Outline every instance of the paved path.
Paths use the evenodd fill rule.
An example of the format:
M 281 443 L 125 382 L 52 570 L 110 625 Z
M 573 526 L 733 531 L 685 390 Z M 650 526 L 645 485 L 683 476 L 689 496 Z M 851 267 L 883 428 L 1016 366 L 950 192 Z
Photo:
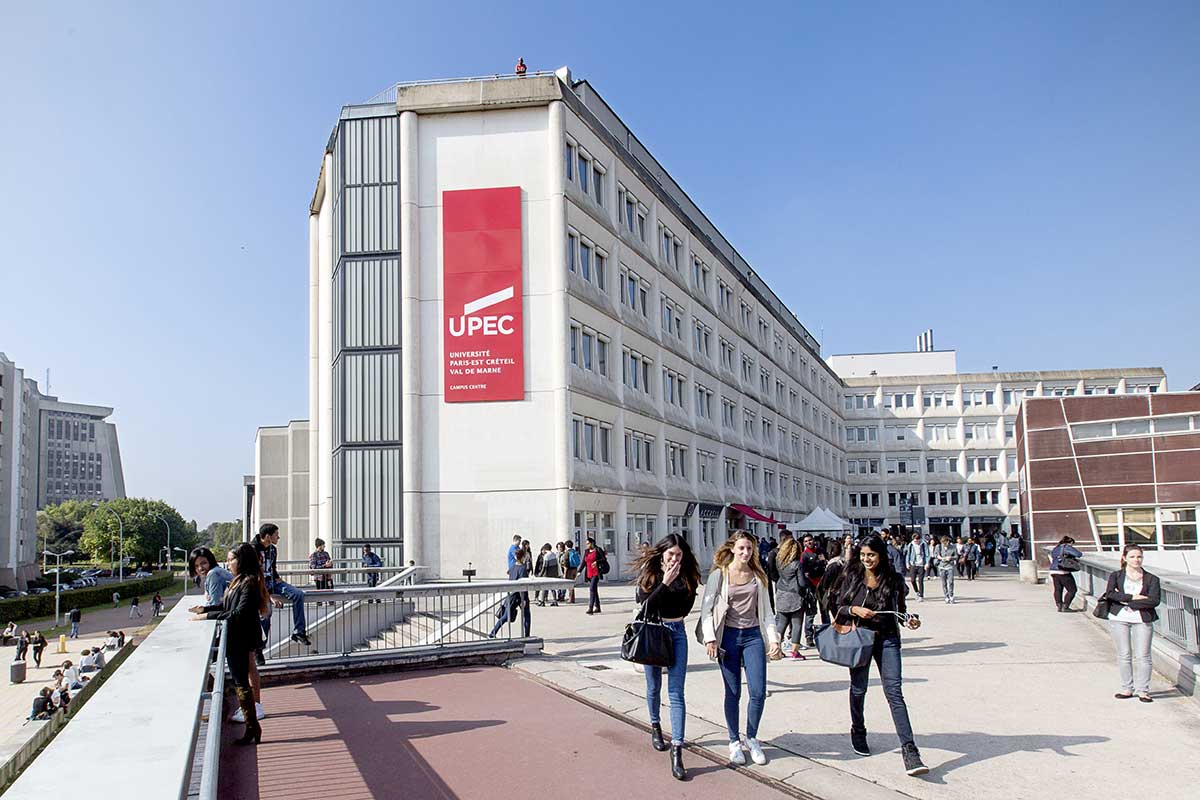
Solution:
M 682 784 L 670 776 L 667 754 L 652 751 L 645 736 L 632 726 L 568 698 L 519 673 L 497 667 L 469 667 L 297 684 L 264 689 L 264 702 L 271 715 L 263 721 L 264 741 L 256 747 L 233 747 L 229 741 L 243 726 L 226 725 L 218 796 L 224 800 L 363 800 L 399 798 L 406 800 L 504 800 L 529 797 L 628 798 L 786 798 L 781 793 L 750 778 L 692 755 L 684 757 L 694 779 Z
M 872 757 L 860 758 L 850 751 L 847 670 L 818 661 L 771 663 L 767 674 L 770 692 L 759 737 L 770 742 L 771 765 L 755 768 L 826 799 L 912 796 L 932 799 L 1006 800 L 1052 796 L 1057 785 L 1080 797 L 1125 797 L 1143 794 L 1150 786 L 1157 798 L 1194 797 L 1200 782 L 1200 711 L 1194 701 L 1180 695 L 1156 674 L 1153 705 L 1112 699 L 1118 684 L 1112 644 L 1105 631 L 1081 613 L 1056 614 L 1047 587 L 1019 584 L 1011 572 L 992 571 L 975 582 L 957 581 L 958 604 L 945 606 L 928 583 L 930 600 L 913 606 L 925 625 L 904 639 L 904 688 L 918 744 L 932 773 L 921 779 L 905 776 L 888 709 L 874 672 L 866 703 Z M 646 722 L 643 675 L 618 657 L 620 632 L 634 610 L 632 587 L 603 587 L 604 614 L 585 616 L 586 604 L 533 609 L 533 634 L 546 638 L 546 655 L 521 660 L 511 665 L 576 693 L 581 697 Z M 720 672 L 692 639 L 687 690 L 689 739 L 723 753 L 725 746 Z M 664 679 L 663 720 L 668 720 Z M 696 614 L 687 621 L 690 634 Z

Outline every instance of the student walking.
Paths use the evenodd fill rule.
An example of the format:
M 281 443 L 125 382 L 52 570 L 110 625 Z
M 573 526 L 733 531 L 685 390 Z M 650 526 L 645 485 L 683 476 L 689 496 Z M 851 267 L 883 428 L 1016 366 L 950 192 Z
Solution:
M 40 668 L 41 664 L 42 655 L 48 643 L 45 637 L 41 631 L 37 631 L 30 641 L 32 649 L 33 657 L 36 667 Z
M 226 660 L 246 726 L 244 735 L 233 742 L 237 745 L 258 744 L 261 740 L 262 729 L 256 711 L 253 692 L 249 680 L 249 670 L 254 651 L 262 647 L 261 617 L 268 612 L 270 600 L 257 550 L 251 543 L 243 543 L 235 549 L 230 563 L 235 577 L 226 592 L 222 604 L 206 606 L 192 615 L 193 620 L 225 620 L 227 625 Z
M 1077 584 L 1072 573 L 1078 570 L 1078 560 L 1083 553 L 1074 547 L 1075 540 L 1069 536 L 1063 536 L 1050 553 L 1050 574 L 1053 586 L 1053 596 L 1058 613 L 1068 612 L 1077 592 Z
M 982 561 L 982 550 L 976 538 L 972 537 L 967 541 L 965 552 L 966 576 L 969 581 L 973 581 L 977 575 Z
M 1019 534 L 1013 531 L 1007 542 L 1008 561 L 1011 566 L 1019 569 L 1019 561 L 1021 545 L 1021 539 Z
M 932 557 L 941 581 L 941 585 L 945 603 L 954 604 L 954 591 L 955 571 L 959 556 L 956 546 L 952 544 L 949 535 L 943 535 L 939 544 L 934 547 Z
M 120 597 L 119 591 L 114 591 L 111 598 L 113 603 L 113 607 L 114 609 L 119 607 Z
M 779 636 L 771 622 L 767 577 L 758 560 L 758 550 L 753 536 L 745 531 L 737 531 L 718 550 L 714 557 L 714 567 L 706 582 L 701 614 L 701 627 L 709 658 L 718 660 L 725 688 L 724 711 L 729 739 L 730 762 L 736 765 L 746 765 L 746 760 L 739 734 L 739 706 L 741 694 L 741 676 L 744 669 L 750 695 L 747 717 L 745 745 L 755 764 L 766 765 L 767 758 L 757 739 L 758 728 L 764 710 L 766 693 L 766 660 L 781 658 Z
M 68 613 L 68 618 L 71 624 L 70 632 L 67 638 L 78 638 L 79 634 L 79 627 L 81 620 L 81 610 L 77 607 L 73 607 Z
M 824 608 L 820 608 L 817 599 L 817 590 L 820 586 L 827 565 L 824 551 L 816 546 L 814 537 L 809 533 L 802 538 L 803 550 L 800 556 L 802 583 L 804 590 L 804 627 L 805 643 L 808 648 L 814 647 L 815 618 L 820 614 L 822 624 L 827 624 L 829 620 L 828 612 Z
M 379 555 L 374 552 L 370 544 L 364 544 L 362 548 L 361 559 L 362 566 L 365 568 L 376 567 L 381 567 L 383 563 Z M 366 582 L 369 589 L 378 586 L 380 575 L 378 571 L 368 571 L 366 574 Z
M 28 631 L 22 630 L 19 635 L 16 641 L 16 651 L 14 661 L 25 661 L 27 653 L 29 649 L 31 641 Z
M 160 593 L 156 592 L 152 600 L 152 617 L 158 617 L 161 615 L 164 603 Z
M 958 554 L 958 558 L 956 562 L 957 573 L 959 577 L 965 577 L 967 559 L 966 558 L 966 545 L 962 537 L 959 536 L 955 538 L 955 547 Z
M 895 572 L 887 556 L 886 546 L 880 537 L 871 534 L 863 541 L 847 566 L 837 594 L 837 623 L 841 625 L 853 624 L 874 631 L 875 635 L 871 659 L 875 662 L 900 742 L 906 773 L 914 776 L 928 773 L 915 743 L 910 720 L 902 691 L 900 625 L 915 630 L 921 626 L 918 618 L 906 614 L 904 578 Z M 851 739 L 853 750 L 860 755 L 869 755 L 864 709 L 870 670 L 870 662 L 863 666 L 850 668 Z M 952 575 L 955 567 L 952 561 L 949 568 Z M 945 546 L 953 549 L 945 536 Z
M 670 633 L 673 647 L 672 664 L 667 669 L 671 726 L 670 757 L 672 776 L 679 780 L 685 780 L 687 776 L 682 761 L 686 714 L 685 691 L 688 645 L 684 620 L 693 608 L 701 577 L 697 561 L 685 538 L 672 532 L 652 548 L 646 548 L 633 565 L 637 578 L 636 600 L 644 605 L 647 616 L 660 618 Z M 652 730 L 651 741 L 653 748 L 661 752 L 668 749 L 663 737 L 660 718 L 661 704 L 662 668 L 644 665 L 647 703 Z
M 586 541 L 585 552 L 582 559 L 585 578 L 589 586 L 589 606 L 587 611 L 588 615 L 601 613 L 601 606 L 598 591 L 598 582 L 606 570 L 601 568 L 607 564 L 606 555 L 602 549 L 598 548 L 594 539 L 590 537 Z
M 804 602 L 806 593 L 797 544 L 791 536 L 785 538 L 773 557 L 773 565 L 776 576 L 775 607 L 776 611 L 776 630 L 781 643 L 786 630 L 790 627 L 790 649 L 784 657 L 800 660 L 806 659 L 800 652 L 804 631 Z
M 558 542 L 556 545 L 555 556 L 558 562 L 559 576 L 564 578 L 568 577 L 569 562 L 567 552 L 567 542 Z M 565 589 L 558 589 L 555 594 L 556 601 L 561 603 L 567 598 L 567 592 Z
M 921 603 L 924 599 L 924 582 L 926 566 L 930 560 L 931 556 L 928 545 L 923 541 L 921 534 L 917 532 L 912 535 L 912 539 L 904 548 L 904 560 L 913 590 Z
M 519 610 L 522 617 L 522 637 L 529 637 L 531 625 L 530 604 L 528 592 L 520 592 L 514 591 L 509 594 L 497 610 L 497 621 L 489 634 L 489 638 L 495 638 L 500 629 L 506 624 L 515 621 Z M 527 550 L 519 546 L 513 555 L 513 564 L 508 571 L 508 580 L 515 581 L 530 577 L 530 558 Z
M 135 613 L 140 618 L 144 617 L 139 606 L 139 599 L 135 594 L 130 601 L 130 605 L 129 618 L 132 619 Z
M 1109 621 L 1110 631 L 1116 646 L 1118 669 L 1123 686 L 1114 696 L 1118 699 L 1129 699 L 1136 692 L 1141 702 L 1153 702 L 1149 692 L 1152 669 L 1151 649 L 1153 637 L 1153 623 L 1159 618 L 1155 610 L 1161 599 L 1160 578 L 1143 569 L 1143 550 L 1135 544 L 1125 545 L 1121 560 L 1121 570 L 1110 575 L 1103 595 L 1099 598 L 1098 607 L 1102 613 L 1098 614 Z

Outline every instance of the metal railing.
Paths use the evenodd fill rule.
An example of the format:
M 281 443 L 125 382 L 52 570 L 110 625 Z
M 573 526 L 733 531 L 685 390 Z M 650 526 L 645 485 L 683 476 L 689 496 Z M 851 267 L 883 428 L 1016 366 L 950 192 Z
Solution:
M 574 582 L 567 579 L 525 579 L 517 581 L 485 581 L 350 588 L 305 592 L 304 603 L 310 646 L 292 641 L 293 607 L 288 603 L 274 610 L 265 651 L 269 659 L 284 660 L 315 656 L 385 653 L 417 648 L 441 648 L 478 643 L 493 638 L 510 640 L 523 638 L 522 611 L 518 607 L 515 619 L 504 616 L 505 622 L 491 636 L 499 617 L 498 610 L 513 593 L 528 593 L 531 604 L 541 592 L 567 591 Z
M 217 635 L 218 641 L 215 660 L 210 669 L 212 684 L 208 714 L 208 722 L 201 760 L 201 772 L 198 800 L 216 800 L 217 795 L 222 729 L 224 714 L 225 666 L 227 642 L 227 626 L 219 621 Z
M 403 566 L 389 567 L 385 566 L 365 568 L 358 562 L 351 562 L 359 565 L 352 567 L 337 567 L 318 569 L 312 569 L 308 567 L 278 568 L 277 573 L 288 582 L 298 587 L 313 586 L 317 577 L 333 578 L 335 582 L 348 587 L 359 586 L 367 586 L 369 573 L 378 576 L 414 575 L 427 568 L 422 566 Z M 382 581 L 382 586 L 390 581 Z
M 1150 569 L 1160 579 L 1161 591 L 1161 602 L 1157 609 L 1159 619 L 1154 625 L 1155 633 L 1191 654 L 1200 654 L 1200 576 L 1190 575 L 1169 570 Z M 1118 558 L 1087 554 L 1081 560 L 1081 569 L 1076 574 L 1080 594 L 1095 598 L 1104 593 L 1110 575 L 1121 568 Z

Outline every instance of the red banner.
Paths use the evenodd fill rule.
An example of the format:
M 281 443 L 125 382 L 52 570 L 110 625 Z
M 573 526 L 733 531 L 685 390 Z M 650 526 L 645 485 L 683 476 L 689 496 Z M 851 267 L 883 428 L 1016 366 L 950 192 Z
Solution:
M 519 186 L 443 192 L 444 397 L 446 402 L 469 402 L 519 400 L 524 399 L 522 288 L 523 290 L 521 192 Z

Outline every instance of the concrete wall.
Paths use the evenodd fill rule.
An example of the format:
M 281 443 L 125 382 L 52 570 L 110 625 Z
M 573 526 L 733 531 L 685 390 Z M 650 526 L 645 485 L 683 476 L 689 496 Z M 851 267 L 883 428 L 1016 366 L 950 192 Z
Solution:
M 307 421 L 292 421 L 287 426 L 265 427 L 258 430 L 255 445 L 255 496 L 250 535 L 256 532 L 261 524 L 269 522 L 279 526 L 281 537 L 278 547 L 280 560 L 304 559 L 314 549 L 309 531 L 309 430 Z
M 873 376 L 884 377 L 890 376 L 952 374 L 957 372 L 956 350 L 940 351 L 833 355 L 826 358 L 829 365 L 841 378 L 864 378 Z

